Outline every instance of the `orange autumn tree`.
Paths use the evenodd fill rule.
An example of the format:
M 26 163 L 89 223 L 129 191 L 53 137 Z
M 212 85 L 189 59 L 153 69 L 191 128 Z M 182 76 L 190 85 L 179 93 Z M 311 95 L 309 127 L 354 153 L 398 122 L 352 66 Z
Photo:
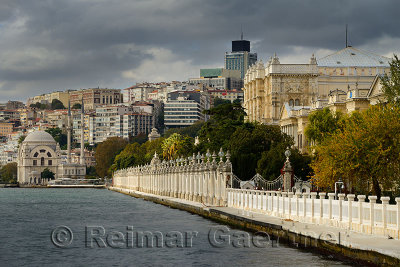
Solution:
M 316 185 L 327 190 L 334 190 L 334 183 L 342 178 L 346 185 L 348 191 L 359 193 L 367 193 L 372 189 L 373 193 L 380 197 L 382 190 L 394 190 L 399 188 L 400 182 L 400 106 L 390 105 L 385 106 L 381 105 L 371 106 L 368 110 L 361 112 L 355 112 L 345 118 L 343 122 L 343 127 L 315 147 L 315 158 L 311 165 L 314 171 L 314 175 L 313 179 Z

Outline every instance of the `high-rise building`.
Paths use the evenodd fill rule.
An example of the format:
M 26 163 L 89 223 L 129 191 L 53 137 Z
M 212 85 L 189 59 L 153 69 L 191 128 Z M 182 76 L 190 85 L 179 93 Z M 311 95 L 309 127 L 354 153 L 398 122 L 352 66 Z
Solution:
M 250 53 L 250 41 L 246 40 L 243 40 L 243 34 L 241 40 L 232 41 L 232 52 L 225 52 L 225 69 L 232 70 L 239 70 L 241 79 L 243 79 L 249 67 L 256 63 L 257 59 L 257 53 Z

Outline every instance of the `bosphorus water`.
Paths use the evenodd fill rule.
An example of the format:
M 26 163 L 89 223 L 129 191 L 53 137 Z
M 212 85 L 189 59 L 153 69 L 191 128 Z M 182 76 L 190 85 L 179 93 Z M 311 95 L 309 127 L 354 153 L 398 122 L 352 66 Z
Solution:
M 199 266 L 302 266 L 346 266 L 342 263 L 330 260 L 321 256 L 283 245 L 275 246 L 270 245 L 262 248 L 252 245 L 248 247 L 235 246 L 231 244 L 214 247 L 208 238 L 211 229 L 227 229 L 223 226 L 199 216 L 107 190 L 93 189 L 7 189 L 0 189 L 0 207 L 1 211 L 0 228 L 0 266 L 188 266 L 192 265 Z M 185 243 L 183 247 L 165 244 L 160 247 L 154 246 L 137 246 L 137 243 L 119 242 L 118 235 L 111 236 L 108 241 L 104 238 L 105 248 L 100 240 L 96 241 L 93 237 L 101 236 L 103 228 L 106 235 L 116 231 L 123 233 L 125 237 L 143 232 L 160 233 L 167 239 L 170 233 L 192 233 L 191 244 Z M 51 238 L 53 230 L 60 226 L 67 226 L 73 234 L 73 238 L 64 248 L 55 245 Z M 62 233 L 55 239 L 62 242 L 69 237 Z M 238 230 L 231 229 L 233 234 Z M 116 248 L 113 244 L 121 245 Z M 87 231 L 94 228 L 94 232 Z

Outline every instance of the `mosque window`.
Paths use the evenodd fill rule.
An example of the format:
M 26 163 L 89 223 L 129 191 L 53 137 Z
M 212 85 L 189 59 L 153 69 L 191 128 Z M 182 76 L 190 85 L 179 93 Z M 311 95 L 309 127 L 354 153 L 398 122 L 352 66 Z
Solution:
M 37 151 L 34 155 L 34 157 L 38 157 L 38 153 Z

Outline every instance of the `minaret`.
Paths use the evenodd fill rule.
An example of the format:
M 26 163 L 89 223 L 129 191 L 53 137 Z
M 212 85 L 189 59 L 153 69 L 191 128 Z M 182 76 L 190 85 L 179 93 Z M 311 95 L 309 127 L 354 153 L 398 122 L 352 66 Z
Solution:
M 80 156 L 80 163 L 81 165 L 85 165 L 84 154 L 84 106 L 83 97 L 82 95 L 81 112 L 81 139 Z
M 71 162 L 71 115 L 70 100 L 68 103 L 68 110 L 67 127 L 67 163 L 70 164 Z

